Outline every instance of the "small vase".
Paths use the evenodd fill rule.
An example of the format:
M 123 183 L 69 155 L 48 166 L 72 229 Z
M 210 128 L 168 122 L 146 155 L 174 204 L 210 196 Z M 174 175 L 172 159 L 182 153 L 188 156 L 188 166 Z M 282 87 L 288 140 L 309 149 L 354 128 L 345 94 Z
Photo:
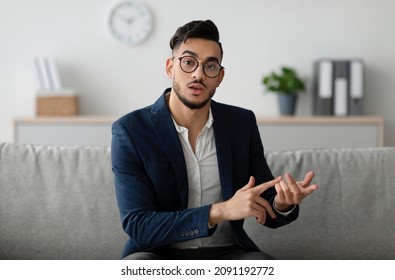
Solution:
M 295 115 L 295 111 L 297 99 L 297 95 L 295 94 L 287 94 L 280 93 L 278 95 L 279 107 L 281 116 L 282 115 L 287 115 L 291 116 Z

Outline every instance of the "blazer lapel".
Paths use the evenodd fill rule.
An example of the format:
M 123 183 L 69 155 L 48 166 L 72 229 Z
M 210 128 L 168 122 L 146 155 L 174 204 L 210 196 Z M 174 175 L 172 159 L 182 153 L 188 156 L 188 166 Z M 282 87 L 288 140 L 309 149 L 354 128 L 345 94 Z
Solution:
M 182 147 L 176 130 L 173 123 L 170 112 L 166 104 L 165 93 L 166 95 L 167 89 L 165 92 L 154 104 L 151 111 L 152 115 L 151 119 L 154 129 L 163 148 L 173 166 L 182 203 L 182 204 L 187 209 L 188 197 L 188 185 L 187 172 Z
M 226 117 L 226 114 L 220 112 L 221 108 L 219 104 L 212 100 L 211 103 L 211 108 L 214 120 L 213 125 L 216 145 L 218 165 L 219 169 L 221 187 L 224 201 L 230 199 L 233 194 L 233 165 L 231 144 L 230 137 L 229 124 Z

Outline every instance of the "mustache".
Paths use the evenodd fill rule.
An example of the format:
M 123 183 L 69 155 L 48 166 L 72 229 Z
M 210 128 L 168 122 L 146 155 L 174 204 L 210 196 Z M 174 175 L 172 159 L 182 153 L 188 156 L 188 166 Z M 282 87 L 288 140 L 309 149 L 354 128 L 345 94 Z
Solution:
M 193 81 L 192 81 L 186 85 L 190 86 L 192 84 L 199 84 L 203 86 L 204 88 L 208 88 L 207 87 L 202 80 L 197 80 L 197 79 Z

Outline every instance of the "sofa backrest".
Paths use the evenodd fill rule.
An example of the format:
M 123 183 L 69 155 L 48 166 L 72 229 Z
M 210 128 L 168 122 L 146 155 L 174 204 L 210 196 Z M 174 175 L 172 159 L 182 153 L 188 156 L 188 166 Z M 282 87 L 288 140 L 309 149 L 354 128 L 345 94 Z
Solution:
M 110 159 L 110 149 L 105 147 L 60 147 L 38 146 L 4 143 L 0 143 L 0 259 L 119 259 L 126 237 L 122 230 L 114 193 L 113 176 Z
M 274 230 L 260 226 L 250 219 L 246 222 L 246 226 L 252 237 L 262 249 L 279 259 L 395 259 L 395 148 L 391 147 L 384 148 L 352 149 L 333 149 L 311 150 L 280 152 L 272 152 L 267 154 L 267 161 L 272 170 L 274 177 L 289 172 L 301 180 L 307 171 L 313 170 L 317 173 L 314 180 L 320 187 L 316 192 L 302 202 L 299 218 L 289 225 Z

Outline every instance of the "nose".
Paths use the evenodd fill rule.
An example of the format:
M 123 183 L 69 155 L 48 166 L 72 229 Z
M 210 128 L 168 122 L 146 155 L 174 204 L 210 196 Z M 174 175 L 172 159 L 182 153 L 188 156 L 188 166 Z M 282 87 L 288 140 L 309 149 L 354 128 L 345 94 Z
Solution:
M 198 66 L 192 73 L 193 78 L 195 78 L 199 80 L 201 79 L 205 79 L 205 77 L 206 77 L 203 69 L 204 65 L 200 62 L 198 62 Z

